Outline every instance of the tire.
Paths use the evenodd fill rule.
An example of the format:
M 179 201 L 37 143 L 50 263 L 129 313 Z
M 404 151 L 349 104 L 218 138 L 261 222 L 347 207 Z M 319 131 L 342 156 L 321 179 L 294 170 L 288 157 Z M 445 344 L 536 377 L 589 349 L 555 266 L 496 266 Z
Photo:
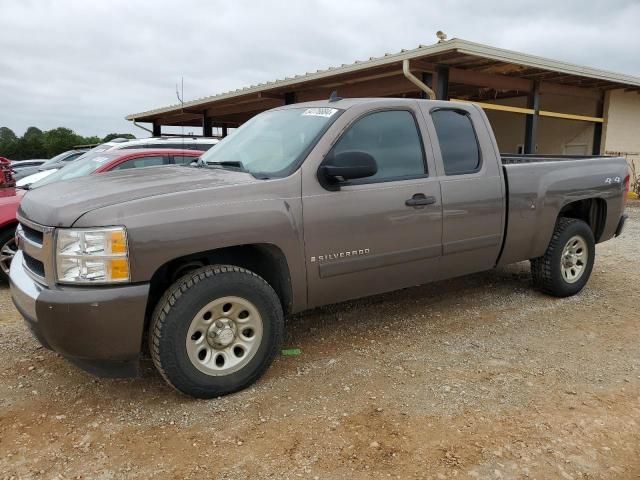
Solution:
M 9 281 L 9 269 L 11 261 L 17 250 L 17 247 L 15 241 L 15 226 L 0 231 L 0 281 L 6 283 Z
M 174 283 L 165 293 L 155 308 L 149 333 L 150 352 L 155 366 L 166 381 L 179 392 L 197 398 L 212 398 L 236 392 L 254 383 L 269 367 L 281 346 L 284 329 L 283 311 L 278 297 L 272 287 L 263 279 L 251 271 L 235 266 L 216 265 L 204 267 L 189 273 Z
M 591 228 L 583 221 L 570 218 L 560 218 L 557 223 L 550 242 L 544 255 L 531 260 L 531 270 L 534 284 L 545 293 L 558 297 L 565 297 L 574 295 L 581 291 L 588 281 L 593 268 L 595 257 L 595 240 Z

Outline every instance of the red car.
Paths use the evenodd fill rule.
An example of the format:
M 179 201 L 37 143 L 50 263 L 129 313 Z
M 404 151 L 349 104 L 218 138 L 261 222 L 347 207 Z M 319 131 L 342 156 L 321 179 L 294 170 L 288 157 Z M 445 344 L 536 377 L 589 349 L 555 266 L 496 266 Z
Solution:
M 53 182 L 116 170 L 177 164 L 189 164 L 196 161 L 203 152 L 195 150 L 152 149 L 127 149 L 93 153 L 70 163 L 64 167 L 30 186 L 30 188 L 36 188 Z M 25 190 L 14 188 L 0 188 L 0 280 L 7 281 L 11 261 L 16 252 L 14 234 L 17 223 L 16 212 Z
M 0 188 L 12 187 L 15 186 L 15 182 L 14 173 L 11 166 L 11 161 L 4 157 L 0 157 Z

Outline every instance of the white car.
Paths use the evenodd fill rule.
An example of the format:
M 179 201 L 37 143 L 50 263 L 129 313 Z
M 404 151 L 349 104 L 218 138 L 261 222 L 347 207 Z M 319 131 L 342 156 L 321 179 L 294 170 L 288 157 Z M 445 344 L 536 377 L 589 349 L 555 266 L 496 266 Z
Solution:
M 16 187 L 27 188 L 32 184 L 50 175 L 59 169 L 50 169 L 48 170 L 38 171 L 37 173 L 27 176 L 21 179 L 16 182 Z
M 156 148 L 181 149 L 207 151 L 221 140 L 216 138 L 204 137 L 151 137 L 149 138 L 129 140 L 121 138 L 114 139 L 108 142 L 99 145 L 88 151 L 91 153 L 123 149 Z

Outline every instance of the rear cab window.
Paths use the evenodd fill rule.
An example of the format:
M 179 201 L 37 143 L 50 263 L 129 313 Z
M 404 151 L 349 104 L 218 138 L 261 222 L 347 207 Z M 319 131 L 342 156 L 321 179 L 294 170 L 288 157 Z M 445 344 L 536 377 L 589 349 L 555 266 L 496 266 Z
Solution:
M 447 176 L 468 174 L 478 172 L 481 167 L 481 156 L 477 136 L 468 112 L 456 109 L 436 109 L 431 112 L 431 117 L 436 131 L 445 173 Z

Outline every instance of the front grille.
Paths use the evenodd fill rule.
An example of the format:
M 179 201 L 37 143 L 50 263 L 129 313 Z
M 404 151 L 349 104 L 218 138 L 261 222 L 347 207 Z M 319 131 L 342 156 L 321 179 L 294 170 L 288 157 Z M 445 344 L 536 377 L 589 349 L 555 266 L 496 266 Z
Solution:
M 43 262 L 40 261 L 32 257 L 28 254 L 24 252 L 24 263 L 27 268 L 33 273 L 38 276 L 44 278 L 45 276 L 45 268 Z
M 25 238 L 32 241 L 32 242 L 37 244 L 42 245 L 43 241 L 43 232 L 30 227 L 24 224 L 20 224 L 24 233 Z
M 52 285 L 55 281 L 54 275 L 53 244 L 54 228 L 43 226 L 22 217 L 18 214 L 19 227 L 17 231 L 19 236 L 19 245 L 23 253 L 23 264 L 27 272 L 37 281 L 46 285 Z

